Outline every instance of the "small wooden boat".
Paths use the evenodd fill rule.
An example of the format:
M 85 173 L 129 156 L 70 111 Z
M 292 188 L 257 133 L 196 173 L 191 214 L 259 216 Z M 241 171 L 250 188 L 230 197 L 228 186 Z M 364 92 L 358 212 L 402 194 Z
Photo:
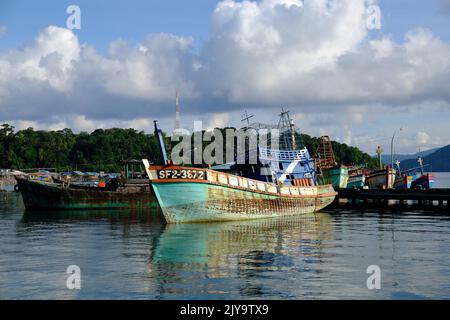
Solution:
M 321 143 L 317 149 L 314 157 L 315 159 L 317 171 L 319 172 L 318 177 L 318 182 L 321 184 L 331 184 L 335 188 L 341 189 L 342 188 L 346 188 L 348 183 L 349 177 L 349 171 L 348 167 L 341 165 L 337 164 L 332 146 L 330 136 L 321 136 Z
M 4 192 L 13 191 L 14 191 L 14 186 L 15 188 L 16 182 L 14 176 L 9 174 L 1 174 L 0 172 L 0 192 L 6 191 Z
M 420 174 L 420 176 L 416 170 L 416 178 L 412 181 L 411 188 L 416 189 L 423 189 L 427 190 L 432 188 L 433 186 L 435 177 L 432 174 L 424 172 L 424 168 L 426 165 L 425 166 L 423 162 L 424 162 L 422 157 L 418 157 L 417 162 L 418 160 L 419 166 Z
M 417 161 L 418 161 L 420 167 L 412 168 L 402 172 L 397 179 L 395 183 L 395 189 L 422 189 L 427 190 L 433 187 L 435 177 L 432 174 L 424 172 L 424 167 L 429 166 L 423 164 L 423 160 L 422 157 L 418 157 Z M 397 159 L 396 165 L 400 173 L 400 162 Z
M 396 178 L 396 170 L 392 169 L 388 166 L 387 165 L 386 169 L 373 171 L 366 176 L 366 185 L 371 189 L 390 189 L 394 187 L 394 185 Z
M 413 176 L 412 174 L 404 173 L 400 175 L 402 176 L 397 176 L 397 177 L 394 184 L 394 188 L 397 189 L 404 189 L 402 190 L 410 189 L 413 180 Z
M 0 169 L 0 192 L 11 192 L 16 191 L 17 187 L 16 176 L 26 175 L 25 173 L 20 171 L 8 169 Z
M 338 166 L 330 168 L 324 169 L 323 168 L 322 173 L 323 180 L 322 184 L 330 184 L 335 188 L 341 189 L 346 188 L 347 188 L 349 181 L 349 177 L 348 168 L 344 166 Z
M 349 168 L 349 177 L 348 181 L 347 188 L 356 188 L 358 189 L 364 187 L 366 178 L 366 174 L 364 169 L 359 167 L 353 167 Z
M 434 182 L 434 175 L 433 175 L 429 173 L 424 173 L 426 174 L 423 174 L 418 178 L 413 181 L 412 180 L 411 187 L 413 189 L 422 189 L 427 190 L 432 189 Z

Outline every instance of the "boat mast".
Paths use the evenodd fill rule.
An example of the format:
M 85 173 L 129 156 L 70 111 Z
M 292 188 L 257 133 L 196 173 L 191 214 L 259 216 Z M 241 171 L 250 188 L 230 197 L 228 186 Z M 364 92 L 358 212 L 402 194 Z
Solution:
M 333 167 L 337 165 L 335 158 L 334 152 L 332 147 L 331 140 L 329 136 L 322 136 L 321 139 L 321 143 L 318 147 L 316 151 L 315 157 L 317 162 L 317 167 L 321 170 L 328 169 Z
M 401 169 L 400 164 L 401 166 L 401 162 L 397 159 L 395 163 L 397 167 L 398 171 L 398 176 L 400 177 L 402 176 Z
M 279 114 L 280 118 L 278 125 L 278 129 L 280 130 L 280 134 L 282 135 L 283 142 L 283 146 L 285 150 L 295 150 L 296 148 L 295 130 L 295 126 L 293 121 L 294 120 L 290 118 L 289 112 L 291 111 L 286 111 L 282 107 L 282 112 Z
M 155 136 L 157 137 L 160 151 L 161 153 L 163 164 L 166 165 L 168 164 L 168 160 L 164 142 L 161 129 L 159 128 L 157 119 L 154 122 Z
M 290 125 L 291 135 L 292 145 L 292 149 L 295 150 L 296 148 L 295 130 L 295 128 L 294 120 L 290 119 Z
M 248 126 L 250 126 L 250 121 L 248 120 L 254 117 L 254 115 L 248 115 L 247 110 L 245 110 L 243 116 L 243 120 L 242 118 L 241 122 L 246 121 Z
M 420 156 L 419 156 L 417 161 L 418 161 L 420 167 L 421 175 L 424 175 L 424 171 L 423 167 L 424 169 L 423 162 L 423 158 Z

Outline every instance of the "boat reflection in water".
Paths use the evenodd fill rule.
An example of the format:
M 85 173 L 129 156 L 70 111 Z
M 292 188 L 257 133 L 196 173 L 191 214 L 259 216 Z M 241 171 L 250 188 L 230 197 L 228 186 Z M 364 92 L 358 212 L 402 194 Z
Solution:
M 201 296 L 200 291 L 208 298 L 223 298 L 228 296 L 225 288 L 238 291 L 242 296 L 264 296 L 266 291 L 275 296 L 281 297 L 289 294 L 289 290 L 279 288 L 279 292 L 274 293 L 276 281 L 270 281 L 270 288 L 266 288 L 262 283 L 258 284 L 257 278 L 271 277 L 266 273 L 279 272 L 284 282 L 289 275 L 289 271 L 300 272 L 316 272 L 314 265 L 326 256 L 323 250 L 326 246 L 333 246 L 334 226 L 331 215 L 323 213 L 298 216 L 248 221 L 202 224 L 168 224 L 159 238 L 149 263 L 152 276 L 160 281 L 161 298 L 169 298 L 173 295 L 192 295 Z M 201 288 L 192 287 L 192 283 L 205 283 Z
M 162 213 L 156 209 L 151 212 L 147 210 L 100 210 L 60 211 L 24 213 L 16 228 L 17 246 L 9 249 L 21 251 L 23 269 L 12 276 L 10 295 L 16 297 L 23 296 L 23 289 L 15 288 L 13 284 L 18 279 L 35 290 L 29 293 L 32 298 L 53 298 L 73 299 L 86 298 L 186 299 L 270 298 L 294 298 L 308 294 L 308 286 L 322 287 L 330 275 L 326 261 L 334 258 L 335 239 L 334 218 L 326 213 L 319 213 L 280 218 L 233 222 L 193 224 L 166 224 Z M 82 290 L 65 290 L 66 267 L 73 264 L 79 265 L 82 273 Z M 307 287 L 299 288 L 300 282 Z M 19 243 L 28 243 L 25 247 Z
M 129 208 L 109 210 L 104 209 L 92 210 L 88 209 L 82 210 L 64 210 L 34 211 L 24 210 L 23 216 L 19 226 L 23 228 L 38 226 L 65 224 L 66 222 L 70 226 L 76 226 L 76 223 L 80 223 L 98 221 L 98 220 L 107 221 L 112 223 L 116 222 L 122 224 L 161 224 L 161 228 L 164 228 L 165 222 L 160 208 L 155 206 L 156 207 L 129 209 Z
M 50 215 L 39 212 L 25 213 L 19 193 L 7 193 L 0 196 L 0 253 L 0 297 L 8 299 L 265 299 L 448 299 L 448 255 L 450 243 L 443 241 L 450 231 L 450 220 L 443 214 L 410 211 L 406 212 L 334 209 L 323 213 L 271 219 L 208 224 L 181 224 L 167 225 L 161 213 L 144 210 L 52 211 Z M 382 266 L 382 290 L 367 290 L 367 267 L 374 264 Z M 72 265 L 80 266 L 81 273 L 81 290 L 67 290 L 66 283 L 68 276 L 66 269 Z

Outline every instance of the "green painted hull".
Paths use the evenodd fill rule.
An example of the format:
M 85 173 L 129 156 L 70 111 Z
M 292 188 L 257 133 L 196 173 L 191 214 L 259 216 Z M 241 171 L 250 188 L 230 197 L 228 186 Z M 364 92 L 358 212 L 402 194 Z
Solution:
M 347 188 L 351 189 L 352 188 L 360 188 L 364 187 L 364 181 L 362 180 L 358 180 L 360 181 L 350 182 L 347 184 Z
M 319 197 L 315 196 L 303 197 L 284 197 L 277 195 L 270 195 L 249 190 L 244 190 L 215 184 L 191 182 L 165 182 L 161 183 L 152 183 L 152 187 L 160 205 L 167 222 L 172 223 L 204 222 L 225 221 L 246 220 L 287 216 L 317 212 L 333 202 L 335 197 L 333 188 L 329 186 L 317 186 L 317 193 L 328 196 Z
M 363 174 L 359 174 L 361 175 L 350 176 L 348 181 L 347 188 L 351 189 L 352 188 L 359 188 L 357 189 L 364 187 L 365 183 L 365 175 Z
M 154 207 L 158 205 L 156 199 L 152 196 L 149 186 L 144 186 L 124 188 L 119 188 L 118 191 L 100 191 L 66 188 L 64 188 L 57 184 L 32 181 L 24 179 L 18 179 L 17 181 L 26 209 L 40 210 L 95 209 L 135 208 L 143 208 Z
M 334 167 L 336 168 L 324 169 L 322 172 L 323 179 L 322 184 L 330 184 L 335 188 L 347 188 L 349 177 L 348 168 L 342 167 Z

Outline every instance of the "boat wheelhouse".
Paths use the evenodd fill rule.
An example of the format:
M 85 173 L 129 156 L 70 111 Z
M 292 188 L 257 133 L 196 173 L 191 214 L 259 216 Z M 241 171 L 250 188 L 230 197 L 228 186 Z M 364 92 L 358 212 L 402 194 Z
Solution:
M 250 178 L 259 181 L 269 182 L 278 185 L 315 185 L 315 178 L 314 163 L 306 147 L 299 150 L 275 150 L 267 148 L 257 147 L 257 163 L 253 164 L 249 164 L 243 163 L 242 159 L 237 158 L 237 161 L 230 164 L 225 168 L 222 166 L 213 167 L 212 169 Z

